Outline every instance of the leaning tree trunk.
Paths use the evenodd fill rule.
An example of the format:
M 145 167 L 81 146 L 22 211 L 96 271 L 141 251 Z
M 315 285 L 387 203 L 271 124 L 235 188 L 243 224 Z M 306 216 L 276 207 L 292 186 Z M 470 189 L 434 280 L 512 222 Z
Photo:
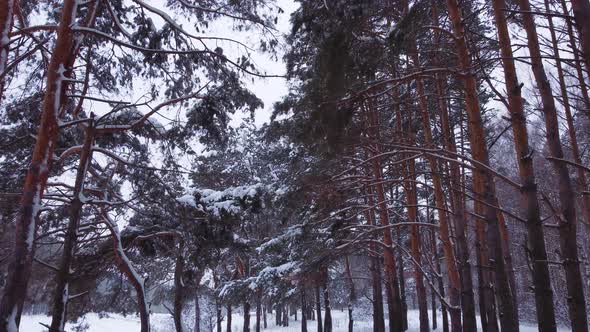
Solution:
M 565 113 L 573 158 L 575 163 L 582 165 L 583 163 L 579 149 L 575 126 L 568 94 L 566 81 L 559 49 L 558 42 L 554 26 L 552 16 L 547 16 L 552 43 L 552 47 L 555 59 L 560 88 L 561 95 Z M 581 205 L 585 223 L 590 231 L 590 195 L 582 195 L 581 200 Z M 588 181 L 585 170 L 580 167 L 576 167 L 576 171 L 579 183 L 580 191 L 586 191 L 588 183 Z M 545 6 L 548 13 L 550 9 L 549 1 L 545 0 Z M 585 83 L 582 79 L 582 85 L 585 89 Z M 590 255 L 590 247 L 588 251 Z
M 566 19 L 567 33 L 569 42 L 569 46 L 572 52 L 574 61 L 573 66 L 576 71 L 576 74 L 579 86 L 583 101 L 582 113 L 585 114 L 588 119 L 590 119 L 590 97 L 582 65 L 582 61 L 580 58 L 580 53 L 577 44 L 576 37 L 574 33 L 573 24 L 571 19 L 569 15 L 569 11 L 565 0 L 560 0 L 562 10 L 562 14 L 566 15 Z M 590 231 L 590 225 L 589 228 Z
M 490 256 L 488 262 L 495 272 L 495 278 L 498 297 L 500 301 L 500 319 L 503 331 L 519 331 L 519 326 L 514 305 L 513 295 L 510 286 L 509 279 L 506 272 L 500 240 L 500 233 L 496 210 L 493 205 L 496 201 L 495 185 L 492 174 L 478 166 L 474 171 L 474 178 L 479 178 L 482 185 L 476 187 L 476 196 L 482 199 L 486 203 L 484 216 L 488 226 L 488 244 Z M 463 20 L 457 0 L 447 0 L 447 6 L 450 19 L 452 23 L 459 60 L 460 68 L 463 73 L 462 79 L 464 84 L 465 100 L 469 126 L 469 138 L 473 159 L 486 166 L 490 164 L 478 94 L 476 78 L 472 70 L 472 63 L 470 54 L 467 46 Z
M 548 80 L 543 66 L 542 59 L 534 17 L 530 14 L 531 8 L 528 0 L 519 0 L 518 2 L 523 13 L 523 23 L 527 34 L 528 46 L 530 53 L 533 73 L 540 93 L 545 123 L 547 143 L 559 184 L 559 198 L 561 210 L 558 217 L 559 225 L 560 246 L 566 278 L 568 297 L 568 309 L 573 331 L 588 331 L 583 281 L 580 269 L 577 244 L 577 225 L 575 199 L 575 193 L 567 166 L 563 161 L 564 156 L 561 141 L 556 107 L 551 86 Z M 585 17 L 587 8 L 580 13 L 582 1 L 587 5 L 587 1 L 574 0 L 572 3 L 577 21 L 579 25 L 580 14 L 587 19 L 583 26 L 579 26 L 582 30 L 582 44 L 586 59 L 590 61 L 590 53 L 585 52 L 590 50 L 590 35 L 584 26 L 590 27 L 590 17 Z
M 68 225 L 65 236 L 61 261 L 56 277 L 53 301 L 52 320 L 49 330 L 51 332 L 60 332 L 64 330 L 66 321 L 67 307 L 69 295 L 69 283 L 71 271 L 71 264 L 76 251 L 78 232 L 83 204 L 81 198 L 83 194 L 85 177 L 92 158 L 92 150 L 94 139 L 94 123 L 92 115 L 85 132 L 85 140 L 81 152 L 80 159 L 75 181 L 73 194 L 70 207 L 70 213 Z
M 74 33 L 72 29 L 77 13 L 77 0 L 65 0 L 62 11 L 62 15 L 57 33 L 57 39 L 47 71 L 47 80 L 41 120 L 33 153 L 24 184 L 20 212 L 16 222 L 15 245 L 9 270 L 0 305 L 0 332 L 5 332 L 17 330 L 27 289 L 34 252 L 34 242 L 37 226 L 37 221 L 47 180 L 52 166 L 52 158 L 57 141 L 59 132 L 58 117 L 65 88 L 63 72 L 74 42 Z M 14 8 L 14 3 L 8 9 Z
M 590 70 L 590 0 L 571 0 L 575 23 L 579 33 L 580 41 L 582 47 L 582 51 L 587 70 Z
M 141 326 L 140 329 L 141 332 L 149 332 L 150 328 L 149 315 L 148 307 L 146 297 L 144 280 L 131 264 L 124 250 L 117 224 L 110 217 L 107 212 L 103 211 L 102 213 L 105 221 L 105 225 L 109 228 L 113 242 L 113 248 L 115 259 L 119 268 L 127 277 L 134 288 L 137 296 Z

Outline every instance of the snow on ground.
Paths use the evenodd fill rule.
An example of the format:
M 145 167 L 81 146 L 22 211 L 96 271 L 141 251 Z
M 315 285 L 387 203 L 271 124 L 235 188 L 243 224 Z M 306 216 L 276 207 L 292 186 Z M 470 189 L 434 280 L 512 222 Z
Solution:
M 109 314 L 108 317 L 100 318 L 98 314 L 92 313 L 86 315 L 84 318 L 89 328 L 86 332 L 128 332 L 139 331 L 139 319 L 135 316 L 124 316 L 117 314 Z M 25 332 L 39 332 L 48 331 L 39 322 L 46 324 L 50 323 L 50 317 L 39 315 L 23 315 L 20 331 Z M 174 327 L 170 315 L 166 314 L 151 314 L 152 332 L 174 332 Z M 277 327 L 274 323 L 274 315 L 267 314 L 268 329 L 262 329 L 266 332 L 296 332 L 301 331 L 300 311 L 298 314 L 299 321 L 294 321 L 292 316 L 288 327 Z M 348 319 L 346 311 L 332 310 L 334 332 L 344 332 L 348 330 Z M 371 317 L 361 317 L 354 320 L 354 331 L 363 332 L 367 332 L 372 331 Z M 412 310 L 408 312 L 409 328 L 408 332 L 412 332 L 419 331 L 418 311 Z M 232 331 L 237 332 L 242 331 L 243 316 L 234 314 L 232 317 Z M 521 325 L 521 332 L 533 332 L 538 330 L 533 326 Z M 308 320 L 308 331 L 312 332 L 317 330 L 316 321 Z M 255 317 L 254 311 L 251 315 L 251 330 L 254 331 Z M 67 324 L 66 331 L 72 331 L 73 324 Z M 572 331 L 561 327 L 560 332 Z M 225 331 L 226 325 L 224 320 L 222 331 Z M 441 319 L 439 317 L 438 321 L 440 330 Z

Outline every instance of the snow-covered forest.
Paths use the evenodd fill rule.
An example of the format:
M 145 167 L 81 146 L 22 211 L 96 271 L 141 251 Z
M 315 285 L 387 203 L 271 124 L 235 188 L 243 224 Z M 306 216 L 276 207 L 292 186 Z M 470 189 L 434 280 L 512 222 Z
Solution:
M 564 331 L 589 332 L 590 305 L 590 0 L 0 0 L 0 332 L 124 331 L 157 332 L 399 331 L 487 332 Z

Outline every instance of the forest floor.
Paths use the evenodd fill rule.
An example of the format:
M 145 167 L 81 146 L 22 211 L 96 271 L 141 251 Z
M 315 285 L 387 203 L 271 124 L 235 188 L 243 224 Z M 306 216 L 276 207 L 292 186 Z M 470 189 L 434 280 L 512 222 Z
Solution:
M 139 320 L 135 315 L 124 316 L 117 314 L 109 314 L 108 317 L 100 318 L 98 314 L 91 313 L 86 315 L 84 319 L 88 327 L 87 330 L 82 329 L 78 331 L 93 332 L 126 332 L 139 331 Z M 50 321 L 50 317 L 39 315 L 27 315 L 22 318 L 20 331 L 27 332 L 42 332 L 47 330 L 39 323 L 48 324 Z M 151 314 L 152 332 L 173 332 L 174 328 L 171 316 L 167 314 Z M 268 315 L 268 328 L 262 330 L 266 332 L 297 332 L 301 330 L 301 320 L 295 321 L 291 319 L 288 327 L 278 327 L 274 325 L 274 315 Z M 347 312 L 343 312 L 339 310 L 333 310 L 333 332 L 346 332 L 348 328 L 348 321 Z M 367 332 L 372 331 L 372 323 L 370 317 L 360 317 L 355 320 L 354 325 L 354 331 L 361 332 Z M 409 327 L 408 332 L 419 331 L 418 311 L 412 310 L 408 312 Z M 237 332 L 242 331 L 243 316 L 239 315 L 233 315 L 232 320 L 232 330 Z M 530 332 L 537 331 L 536 327 L 528 325 L 521 325 L 521 332 Z M 316 321 L 308 320 L 308 331 L 313 332 L 317 330 Z M 255 317 L 254 312 L 251 316 L 251 331 L 254 331 Z M 77 324 L 68 324 L 65 331 L 77 331 L 71 328 Z M 557 330 L 561 332 L 572 331 L 566 328 L 561 328 Z M 439 326 L 438 331 L 443 331 L 440 327 L 440 316 L 438 320 Z M 223 328 L 224 332 L 226 326 L 224 321 Z

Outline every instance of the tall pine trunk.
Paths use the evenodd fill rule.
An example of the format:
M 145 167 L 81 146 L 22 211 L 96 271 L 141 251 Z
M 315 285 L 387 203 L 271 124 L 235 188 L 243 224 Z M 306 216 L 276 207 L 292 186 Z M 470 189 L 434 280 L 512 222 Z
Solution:
M 555 59 L 561 95 L 567 123 L 570 142 L 574 162 L 581 165 L 583 164 L 579 148 L 570 101 L 567 89 L 568 89 L 563 68 L 559 49 L 558 42 L 552 17 L 548 15 L 548 20 L 553 52 Z M 586 226 L 589 231 L 589 240 L 590 238 L 590 195 L 582 195 L 581 200 L 581 206 Z M 578 180 L 578 184 L 580 191 L 587 191 L 588 181 L 585 170 L 576 166 L 576 172 Z M 581 81 L 583 94 L 587 95 L 587 90 L 585 91 L 585 84 L 582 73 L 582 79 Z M 548 12 L 550 9 L 549 1 L 545 0 L 545 7 Z M 590 247 L 588 252 L 590 255 Z M 575 44 L 572 45 L 575 49 Z
M 582 48 L 582 51 L 587 70 L 590 70 L 590 0 L 571 0 L 572 7 L 576 26 L 579 33 L 580 40 Z
M 532 70 L 540 93 L 545 124 L 547 143 L 551 157 L 555 158 L 553 162 L 553 167 L 557 175 L 559 186 L 560 215 L 558 216 L 559 224 L 560 249 L 566 276 L 569 315 L 573 331 L 588 331 L 586 311 L 586 304 L 584 296 L 584 288 L 579 261 L 577 243 L 577 225 L 575 199 L 575 193 L 567 166 L 562 160 L 564 156 L 561 142 L 556 108 L 552 90 L 543 66 L 534 17 L 530 14 L 531 8 L 528 0 L 519 0 L 518 2 L 523 13 L 523 21 L 527 36 L 528 46 L 531 57 Z M 582 39 L 583 51 L 587 51 L 590 46 L 590 42 L 583 39 L 590 38 L 590 34 L 586 33 Z M 576 15 L 576 2 L 578 6 L 578 12 L 576 20 L 580 17 L 579 6 L 581 2 L 589 3 L 586 1 L 572 1 Z M 585 54 L 587 61 L 590 54 Z M 584 24 L 590 24 L 589 20 Z
M 62 15 L 57 33 L 57 40 L 47 70 L 47 83 L 40 124 L 33 153 L 24 184 L 20 211 L 16 222 L 15 245 L 3 294 L 0 304 L 0 332 L 15 331 L 20 323 L 23 302 L 26 297 L 27 289 L 34 252 L 34 240 L 37 229 L 37 221 L 47 180 L 52 166 L 53 154 L 57 142 L 59 130 L 58 117 L 62 103 L 62 98 L 65 98 L 65 86 L 63 72 L 70 68 L 65 68 L 74 43 L 74 33 L 72 29 L 77 13 L 77 0 L 65 0 L 62 9 Z M 14 7 L 14 3 L 8 6 L 9 10 Z
M 481 186 L 475 185 L 476 195 L 486 203 L 484 216 L 488 226 L 488 244 L 490 256 L 487 263 L 494 269 L 497 294 L 499 299 L 500 319 L 503 331 L 519 331 L 519 326 L 514 301 L 504 263 L 500 237 L 499 223 L 497 217 L 497 210 L 493 207 L 496 200 L 495 185 L 492 174 L 479 167 L 474 171 L 474 181 L 481 181 Z M 489 157 L 478 95 L 476 78 L 472 70 L 472 61 L 467 45 L 462 15 L 457 0 L 447 0 L 447 6 L 455 37 L 455 42 L 459 59 L 460 69 L 464 74 L 462 78 L 464 85 L 465 101 L 469 127 L 469 139 L 473 158 L 484 165 L 489 166 Z
M 373 311 L 373 330 L 376 332 L 385 332 L 383 300 L 382 288 L 380 258 L 371 253 L 369 259 L 370 261 L 370 267 L 373 297 L 372 301 Z M 375 217 L 375 208 L 371 208 L 366 211 L 366 217 L 369 225 L 373 226 L 376 224 Z M 368 202 L 368 206 L 372 207 L 374 206 L 373 193 L 371 188 L 369 185 L 367 189 Z M 376 246 L 372 242 L 369 246 L 370 252 L 372 253 L 376 252 Z
M 475 234 L 476 243 L 475 244 L 477 259 L 478 281 L 478 289 L 480 312 L 480 316 L 481 324 L 485 332 L 498 332 L 496 301 L 493 286 L 494 274 L 487 262 L 489 261 L 489 255 L 487 247 L 487 237 L 486 226 L 482 220 L 475 220 L 476 223 Z M 475 213 L 482 216 L 483 208 L 481 203 L 475 202 Z
M 446 261 L 449 284 L 449 298 L 451 306 L 455 307 L 450 310 L 452 331 L 461 331 L 461 313 L 458 309 L 460 305 L 460 278 L 458 270 L 453 246 L 450 237 L 449 224 L 445 208 L 445 198 L 441 180 L 439 174 L 440 172 L 438 162 L 432 155 L 427 158 L 430 167 L 432 180 L 434 189 L 435 203 L 440 225 L 440 234 Z M 431 122 L 428 107 L 428 103 L 425 92 L 424 83 L 420 78 L 416 80 L 419 105 L 420 109 L 425 142 L 428 147 L 433 148 L 434 144 L 432 136 Z M 418 51 L 414 43 L 412 43 L 414 68 L 419 69 L 419 64 Z M 437 318 L 433 313 L 433 321 Z
M 460 288 L 453 290 L 453 281 L 449 280 L 450 286 L 449 291 L 450 300 L 453 301 L 453 296 L 458 296 L 454 292 L 460 292 L 460 299 L 463 317 L 463 325 L 462 327 L 464 331 L 472 331 L 476 329 L 476 322 L 475 305 L 472 274 L 467 241 L 465 234 L 466 224 L 464 208 L 461 197 L 461 181 L 460 168 L 456 162 L 449 165 L 450 185 L 450 198 L 452 210 L 452 221 L 455 231 L 455 250 L 450 246 L 451 230 L 451 226 L 447 221 L 449 234 L 444 236 L 449 236 L 449 241 L 445 246 L 445 255 L 448 259 L 452 254 L 456 253 L 455 259 L 459 276 Z M 445 148 L 453 153 L 457 152 L 456 144 L 450 122 L 449 117 L 449 109 L 445 95 L 445 85 L 443 80 L 438 74 L 435 78 L 436 93 L 438 100 L 443 138 Z M 451 331 L 460 331 L 461 327 L 461 311 L 458 309 L 450 309 L 451 313 Z M 435 18 L 435 26 L 438 26 L 438 15 L 433 15 Z M 441 223 L 441 237 L 443 232 Z M 451 273 L 448 278 L 452 278 Z
M 67 230 L 65 235 L 62 256 L 59 268 L 56 275 L 52 313 L 52 319 L 49 332 L 60 332 L 64 330 L 66 321 L 68 300 L 69 296 L 69 285 L 71 270 L 71 264 L 76 251 L 78 232 L 83 205 L 81 198 L 83 193 L 86 174 L 92 160 L 92 151 L 94 139 L 94 126 L 93 115 L 85 131 L 85 137 L 83 146 L 81 151 L 79 164 L 75 180 L 73 195 L 70 207 L 70 213 Z
M 403 321 L 400 319 L 403 315 L 399 288 L 395 258 L 393 250 L 393 242 L 390 228 L 384 227 L 383 231 L 384 255 L 384 259 L 386 284 L 390 290 L 392 295 L 391 304 L 389 307 L 390 315 L 395 318 L 393 322 L 390 321 L 391 332 L 404 332 Z M 390 224 L 383 183 L 383 171 L 379 154 L 381 153 L 379 125 L 379 121 L 376 113 L 373 107 L 369 106 L 368 114 L 369 134 L 375 143 L 373 147 L 375 157 L 373 159 L 373 173 L 376 184 L 374 185 L 379 213 L 380 222 L 382 226 L 389 226 Z
M 566 16 L 565 22 L 566 20 L 567 33 L 569 44 L 574 59 L 573 66 L 576 71 L 576 77 L 578 81 L 580 91 L 582 95 L 583 104 L 582 111 L 583 114 L 590 119 L 590 97 L 583 70 L 582 61 L 580 58 L 580 53 L 577 45 L 577 41 L 576 36 L 574 33 L 573 24 L 571 19 L 569 15 L 570 14 L 565 0 L 560 0 L 562 14 Z

